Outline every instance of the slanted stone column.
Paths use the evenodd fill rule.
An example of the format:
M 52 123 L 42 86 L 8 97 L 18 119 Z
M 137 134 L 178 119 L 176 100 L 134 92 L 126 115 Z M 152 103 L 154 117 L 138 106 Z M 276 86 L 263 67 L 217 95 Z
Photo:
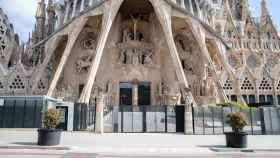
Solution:
M 95 133 L 100 133 L 100 134 L 104 133 L 104 121 L 103 114 L 105 103 L 104 105 L 105 101 L 104 103 L 105 99 L 105 95 L 101 95 L 97 97 L 96 108 L 96 120 L 95 129 Z
M 85 0 L 82 0 L 80 8 L 80 12 L 82 12 L 84 9 L 85 4 Z
M 89 6 L 92 6 L 94 2 L 94 0 L 89 0 Z
M 66 23 L 67 22 L 69 17 L 68 17 L 70 9 L 70 5 L 69 2 L 67 2 L 66 7 L 66 9 L 64 17 L 64 23 Z
M 150 1 L 153 6 L 155 10 L 156 15 L 161 25 L 169 50 L 170 56 L 174 66 L 175 72 L 182 87 L 187 88 L 189 87 L 189 85 L 183 69 L 179 55 L 177 49 L 173 36 L 171 21 L 171 17 L 172 9 L 169 5 L 167 5 L 165 1 L 151 0 Z M 189 91 L 188 94 L 193 102 L 194 105 L 195 103 L 192 95 Z
M 65 66 L 69 56 L 70 56 L 72 49 L 73 48 L 75 43 L 77 39 L 80 34 L 80 33 L 83 29 L 85 24 L 86 24 L 87 20 L 86 18 L 78 18 L 73 24 L 72 22 L 73 27 L 72 32 L 70 32 L 66 47 L 61 58 L 58 66 L 55 73 L 52 81 L 50 85 L 49 90 L 47 94 L 48 96 L 52 96 L 56 87 L 58 81 L 60 77 Z
M 99 38 L 96 50 L 96 54 L 91 66 L 88 77 L 86 85 L 83 91 L 79 100 L 80 103 L 89 103 L 91 93 L 96 77 L 99 66 L 103 55 L 103 51 L 105 47 L 106 42 L 114 20 L 123 1 L 124 0 L 115 0 L 113 1 L 107 1 L 108 3 L 109 4 L 105 5 L 104 12 L 102 19 L 102 26 L 100 32 Z
M 181 0 L 181 3 L 180 4 L 182 8 L 186 8 L 184 0 Z
M 193 14 L 194 14 L 194 12 L 191 0 L 188 0 L 190 12 Z
M 75 17 L 77 9 L 77 4 L 78 0 L 74 0 L 73 10 L 72 14 L 72 18 Z

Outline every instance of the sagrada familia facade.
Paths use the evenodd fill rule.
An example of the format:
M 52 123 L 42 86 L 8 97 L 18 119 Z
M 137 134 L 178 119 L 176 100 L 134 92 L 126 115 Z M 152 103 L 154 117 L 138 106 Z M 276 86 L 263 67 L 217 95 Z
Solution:
M 36 15 L 36 23 L 27 43 L 21 43 L 18 35 L 14 33 L 13 26 L 0 8 L 0 95 L 11 95 L 15 96 L 30 95 L 46 95 L 69 101 L 88 103 L 94 102 L 98 98 L 102 97 L 107 104 L 116 105 L 159 105 L 192 104 L 198 105 L 221 102 L 225 102 L 229 100 L 249 103 L 266 102 L 277 106 L 280 102 L 280 39 L 267 8 L 265 0 L 261 0 L 261 18 L 252 17 L 249 7 L 248 0 L 63 0 L 58 2 L 39 0 Z

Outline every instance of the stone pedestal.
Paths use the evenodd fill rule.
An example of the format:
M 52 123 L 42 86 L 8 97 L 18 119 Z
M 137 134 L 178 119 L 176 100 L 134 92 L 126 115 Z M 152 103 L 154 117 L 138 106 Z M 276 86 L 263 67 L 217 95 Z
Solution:
M 96 120 L 95 129 L 95 133 L 100 133 L 100 134 L 104 133 L 104 120 L 103 116 L 104 106 L 104 99 L 105 97 L 103 96 L 101 96 L 97 98 L 96 107 Z
M 190 105 L 186 105 L 185 108 L 185 134 L 193 134 L 193 119 L 192 114 L 193 116 L 192 111 L 192 106 Z

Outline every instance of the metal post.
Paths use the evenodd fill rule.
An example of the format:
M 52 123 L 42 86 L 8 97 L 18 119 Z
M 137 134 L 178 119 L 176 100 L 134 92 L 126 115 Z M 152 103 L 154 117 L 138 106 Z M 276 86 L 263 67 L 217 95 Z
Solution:
M 146 110 L 147 106 L 143 106 L 143 132 L 147 132 L 146 121 L 146 114 L 147 108 Z
M 5 128 L 4 126 L 5 116 L 6 100 L 4 100 L 4 101 L 4 105 L 2 109 L 2 119 L 1 123 L 2 121 L 2 126 L 0 127 Z
M 23 115 L 22 126 L 24 129 L 25 127 L 25 122 L 26 108 L 26 100 L 25 98 L 24 103 Z
M 165 109 L 165 132 L 168 133 L 168 128 L 167 123 L 168 119 L 167 121 L 168 118 L 167 115 L 167 108 L 169 107 L 165 106 L 164 105 Z
M 253 123 L 253 119 L 252 108 L 249 108 L 250 116 L 251 128 L 251 132 L 253 136 L 254 134 Z
M 195 119 L 194 114 L 194 109 L 193 105 L 191 105 L 192 109 L 192 118 L 193 132 L 194 136 L 196 134 L 195 131 L 195 126 L 194 117 Z
M 221 114 L 222 118 L 222 121 L 223 133 L 225 132 L 224 125 L 224 109 L 225 108 L 221 107 L 221 111 L 222 115 Z
M 210 108 L 211 110 L 212 116 L 212 120 L 213 130 L 213 134 L 215 134 L 215 129 L 214 116 L 214 108 Z
M 16 118 L 15 114 L 16 104 L 16 100 L 14 100 L 13 105 L 13 111 L 12 116 L 13 122 L 12 120 L 13 124 L 14 129 L 15 127 L 15 123 L 16 121 L 15 116 Z
M 205 136 L 205 118 L 204 107 L 202 107 L 202 109 L 203 115 L 202 113 L 203 121 L 203 133 Z
M 134 132 L 134 108 L 135 107 L 131 106 L 132 120 L 131 119 L 132 123 L 132 132 Z
M 271 129 L 272 134 L 274 134 L 274 131 L 272 121 L 272 111 L 270 107 L 269 110 L 269 116 Z
M 265 135 L 266 135 L 266 131 L 265 122 L 264 113 L 264 109 L 262 108 L 260 108 L 260 111 L 261 123 L 262 134 Z
M 123 115 L 123 106 L 120 106 L 121 112 L 121 131 L 123 134 L 123 122 L 124 124 Z
M 96 109 L 96 105 L 95 103 L 94 112 L 94 121 L 93 119 L 94 125 L 94 131 L 96 131 L 96 112 L 97 114 Z M 96 101 L 95 102 L 96 104 Z
M 34 103 L 34 106 L 33 117 L 34 115 L 33 120 L 33 128 L 36 127 L 36 121 L 37 117 L 36 116 L 37 105 L 37 101 L 36 99 Z

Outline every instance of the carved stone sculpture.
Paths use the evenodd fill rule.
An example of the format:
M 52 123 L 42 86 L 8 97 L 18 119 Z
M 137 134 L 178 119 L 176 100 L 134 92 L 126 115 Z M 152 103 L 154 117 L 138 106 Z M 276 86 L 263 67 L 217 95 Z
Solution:
M 92 56 L 86 56 L 79 58 L 76 62 L 76 71 L 79 73 L 83 72 L 87 72 L 91 65 L 92 61 Z

